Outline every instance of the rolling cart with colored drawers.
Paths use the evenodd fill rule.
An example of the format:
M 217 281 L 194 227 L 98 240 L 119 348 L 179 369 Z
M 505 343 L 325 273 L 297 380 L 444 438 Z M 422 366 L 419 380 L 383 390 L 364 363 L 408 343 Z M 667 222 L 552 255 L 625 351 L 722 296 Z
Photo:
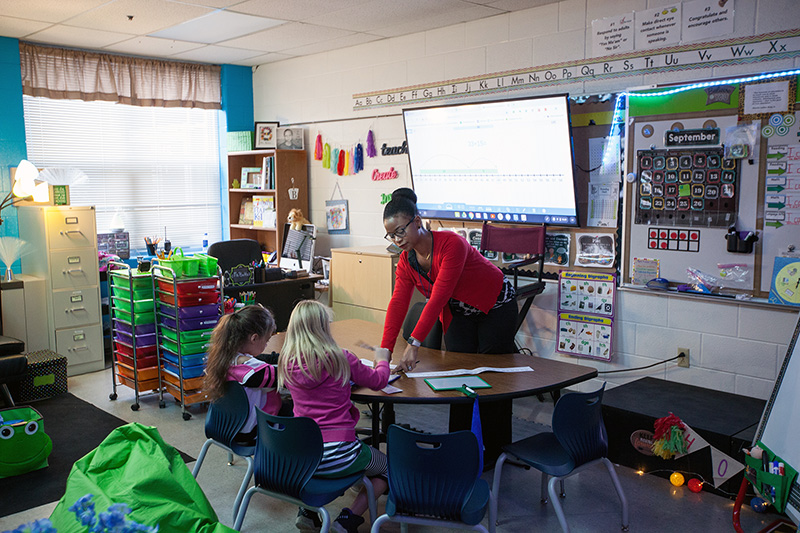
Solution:
M 112 361 L 112 393 L 108 396 L 112 400 L 117 400 L 117 385 L 124 385 L 135 390 L 135 401 L 130 407 L 136 412 L 140 406 L 139 399 L 144 390 L 159 394 L 159 407 L 164 408 L 162 377 L 158 351 L 155 318 L 155 297 L 153 277 L 150 272 L 141 273 L 124 263 L 111 262 L 109 275 L 111 299 L 113 356 Z
M 189 420 L 192 414 L 186 410 L 189 405 L 208 402 L 207 396 L 203 389 L 205 361 L 213 330 L 219 320 L 222 298 L 221 276 L 199 277 L 176 277 L 176 270 L 157 264 L 152 267 L 155 286 L 156 324 L 159 357 L 161 364 L 164 389 L 182 405 L 184 420 Z

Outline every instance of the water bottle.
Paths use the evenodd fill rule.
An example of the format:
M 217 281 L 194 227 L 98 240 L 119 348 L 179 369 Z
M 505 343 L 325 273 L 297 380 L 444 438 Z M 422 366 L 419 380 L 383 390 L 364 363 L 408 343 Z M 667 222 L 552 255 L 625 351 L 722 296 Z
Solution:
M 208 249 L 208 233 L 205 233 L 203 238 L 202 245 L 202 251 L 203 253 L 207 253 Z

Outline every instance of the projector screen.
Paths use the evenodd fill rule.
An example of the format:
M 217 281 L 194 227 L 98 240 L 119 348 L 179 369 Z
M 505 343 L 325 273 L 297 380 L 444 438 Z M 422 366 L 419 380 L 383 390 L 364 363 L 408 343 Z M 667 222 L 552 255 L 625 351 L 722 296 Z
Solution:
M 418 197 L 418 207 L 422 217 L 458 220 L 480 220 L 573 226 L 578 226 L 578 219 L 573 166 L 573 153 L 568 95 L 551 96 L 407 109 L 403 111 L 413 187 Z

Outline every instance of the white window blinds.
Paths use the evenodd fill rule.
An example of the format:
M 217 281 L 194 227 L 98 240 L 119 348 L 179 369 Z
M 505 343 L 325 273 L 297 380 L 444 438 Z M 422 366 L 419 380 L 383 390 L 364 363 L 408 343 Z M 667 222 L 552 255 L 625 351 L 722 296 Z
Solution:
M 98 233 L 110 232 L 111 220 L 115 213 L 119 213 L 130 236 L 131 250 L 144 250 L 144 237 L 167 237 L 173 245 L 189 249 L 199 249 L 205 232 L 211 243 L 221 240 L 220 179 L 218 111 L 192 108 L 139 107 L 100 101 L 57 100 L 41 97 L 23 96 L 28 159 L 38 167 L 76 167 L 90 176 L 87 182 L 70 187 L 71 204 L 76 205 L 96 205 Z

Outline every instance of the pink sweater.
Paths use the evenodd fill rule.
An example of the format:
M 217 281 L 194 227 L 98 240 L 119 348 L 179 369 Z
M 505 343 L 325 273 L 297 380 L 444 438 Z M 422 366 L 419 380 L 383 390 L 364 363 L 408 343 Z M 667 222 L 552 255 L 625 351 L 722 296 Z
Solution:
M 359 419 L 359 412 L 350 399 L 351 387 L 349 383 L 343 384 L 332 377 L 323 369 L 319 380 L 314 380 L 303 374 L 299 367 L 295 366 L 286 370 L 293 382 L 286 385 L 290 392 L 294 403 L 294 415 L 309 417 L 316 421 L 320 428 L 324 442 L 351 442 L 356 440 L 355 426 Z M 377 363 L 374 369 L 362 364 L 356 356 L 345 349 L 344 351 L 349 363 L 351 374 L 350 380 L 357 385 L 379 390 L 387 385 L 390 372 L 388 362 L 382 361 Z

